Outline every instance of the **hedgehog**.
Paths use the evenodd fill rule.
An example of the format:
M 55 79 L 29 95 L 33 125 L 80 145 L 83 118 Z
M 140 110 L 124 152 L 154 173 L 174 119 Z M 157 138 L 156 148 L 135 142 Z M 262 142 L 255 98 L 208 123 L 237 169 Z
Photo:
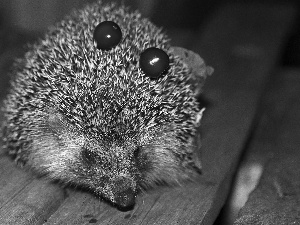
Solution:
M 11 71 L 11 84 L 2 109 L 4 120 L 2 126 L 2 137 L 5 150 L 18 164 L 38 175 L 67 186 L 72 185 L 85 190 L 119 208 L 133 207 L 138 193 L 162 184 L 171 185 L 179 185 L 188 180 L 194 180 L 201 172 L 201 164 L 196 151 L 199 140 L 198 129 L 204 109 L 197 99 L 209 70 L 203 63 L 201 73 L 194 73 L 185 57 L 180 55 L 180 48 L 172 47 L 169 39 L 163 30 L 155 25 L 137 11 L 132 10 L 125 6 L 114 3 L 105 4 L 101 1 L 97 1 L 73 12 L 47 31 L 44 37 L 29 46 L 23 58 L 16 60 Z M 114 43 L 101 45 L 101 30 L 96 32 L 96 27 L 106 21 L 117 26 L 120 32 L 116 35 Z M 145 52 L 150 49 L 160 51 L 166 59 L 158 72 L 150 73 L 154 70 L 147 68 L 148 58 Z

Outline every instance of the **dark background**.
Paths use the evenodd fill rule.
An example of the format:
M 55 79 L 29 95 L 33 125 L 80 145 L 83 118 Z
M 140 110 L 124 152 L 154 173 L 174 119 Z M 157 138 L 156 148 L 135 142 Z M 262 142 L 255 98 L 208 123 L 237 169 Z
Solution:
M 88 2 L 92 2 L 95 0 L 0 0 L 0 53 L 4 52 L 8 49 L 21 46 L 28 41 L 34 40 L 44 32 L 51 25 L 63 18 L 63 16 L 69 12 L 74 8 L 78 8 Z M 125 4 L 130 6 L 135 9 L 139 9 L 143 15 L 151 19 L 156 25 L 164 27 L 172 38 L 174 44 L 181 44 L 188 48 L 188 39 L 201 30 L 201 26 L 220 5 L 230 2 L 266 2 L 270 4 L 293 2 L 297 8 L 300 8 L 300 1 L 296 0 L 204 0 L 122 0 Z M 298 65 L 300 60 L 300 25 L 295 25 L 295 29 L 288 44 L 287 48 L 288 54 L 284 55 L 283 64 L 289 64 Z M 110 0 L 104 0 L 106 3 Z

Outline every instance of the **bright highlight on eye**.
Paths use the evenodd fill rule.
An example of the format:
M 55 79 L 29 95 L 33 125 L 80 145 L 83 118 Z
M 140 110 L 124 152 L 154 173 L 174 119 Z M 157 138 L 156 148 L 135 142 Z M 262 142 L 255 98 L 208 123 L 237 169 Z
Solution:
M 109 50 L 118 45 L 122 38 L 122 33 L 120 28 L 117 24 L 112 21 L 106 21 L 99 23 L 95 28 L 93 37 L 97 44 L 97 48 L 100 50 Z
M 151 78 L 159 78 L 169 67 L 169 57 L 166 52 L 161 49 L 153 47 L 147 49 L 141 53 L 139 64 L 140 62 L 140 67 L 145 74 L 147 76 Z

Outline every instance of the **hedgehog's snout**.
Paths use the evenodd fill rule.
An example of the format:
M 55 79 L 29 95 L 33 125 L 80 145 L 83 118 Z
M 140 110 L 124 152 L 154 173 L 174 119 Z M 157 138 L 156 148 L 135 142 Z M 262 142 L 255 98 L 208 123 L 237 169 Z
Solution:
M 114 202 L 120 209 L 125 211 L 129 210 L 133 208 L 135 204 L 136 193 L 136 189 L 132 184 L 132 180 L 129 178 L 125 177 L 121 177 L 113 181 L 113 186 L 112 191 L 114 195 Z
M 131 189 L 130 187 L 125 190 L 124 190 L 116 195 L 115 199 L 116 203 L 119 207 L 119 208 L 127 210 L 127 209 L 130 210 L 135 204 L 135 197 L 136 195 L 132 188 Z

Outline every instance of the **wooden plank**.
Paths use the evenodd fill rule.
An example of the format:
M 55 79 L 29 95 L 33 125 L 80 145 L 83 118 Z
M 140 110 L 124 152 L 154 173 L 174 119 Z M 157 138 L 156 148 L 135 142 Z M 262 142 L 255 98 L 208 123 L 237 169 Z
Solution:
M 16 169 L 15 165 L 11 162 L 11 160 L 6 157 L 1 157 L 0 160 L 0 172 L 1 170 L 0 177 L 1 182 L 0 187 L 0 207 L 2 208 L 11 200 L 12 196 L 14 196 L 17 194 L 29 184 L 33 179 L 33 177 L 23 171 L 19 169 Z
M 300 209 L 300 165 L 300 151 L 299 153 L 300 140 L 300 70 L 291 69 L 293 70 L 284 70 L 273 77 L 273 81 L 270 88 L 262 104 L 263 110 L 262 122 L 261 122 L 251 147 L 248 152 L 247 161 L 263 164 L 267 163 L 259 184 L 241 211 L 239 217 L 235 223 L 236 225 L 243 224 L 300 224 L 300 219 L 299 215 Z
M 264 82 L 270 70 L 274 65 L 280 51 L 282 43 L 291 23 L 295 17 L 295 9 L 291 6 L 279 5 L 272 7 L 261 5 L 229 4 L 218 10 L 199 37 L 199 44 L 195 43 L 193 49 L 206 59 L 209 64 L 214 66 L 216 72 L 208 81 L 205 89 L 206 97 L 211 104 L 204 116 L 202 131 L 203 135 L 203 141 L 202 154 L 204 175 L 195 183 L 191 183 L 175 188 L 168 188 L 164 187 L 150 191 L 139 197 L 136 207 L 130 212 L 120 212 L 86 193 L 71 192 L 70 196 L 54 214 L 48 219 L 46 224 L 86 224 L 90 223 L 101 224 L 212 224 L 225 200 L 233 173 L 247 137 L 251 128 L 257 105 L 258 100 L 261 94 Z
M 21 225 L 41 224 L 50 215 L 55 211 L 64 199 L 64 192 L 58 185 L 50 184 L 47 181 L 43 180 L 34 179 L 33 176 L 25 171 L 18 168 L 6 157 L 1 156 L 0 161 L 0 203 L 0 218 L 1 224 L 23 224 Z
M 213 207 L 209 208 L 205 216 L 204 221 L 209 221 L 217 215 L 226 195 L 226 189 L 223 187 L 228 187 L 230 180 L 225 180 L 231 177 L 230 173 L 235 167 L 235 163 L 234 159 L 238 159 L 239 152 L 244 146 L 249 130 L 247 130 L 252 122 L 257 98 L 260 94 L 263 86 L 263 76 L 266 76 L 272 69 L 276 61 L 276 57 L 280 54 L 283 37 L 288 31 L 295 12 L 292 8 L 278 5 L 258 4 L 241 4 L 231 5 L 227 12 L 228 14 L 232 13 L 235 15 L 225 16 L 226 10 L 223 11 L 223 24 L 219 26 L 213 23 L 209 24 L 211 32 L 205 32 L 203 38 L 195 47 L 202 56 L 206 59 L 209 64 L 214 65 L 215 69 L 214 75 L 210 77 L 205 87 L 207 98 L 211 103 L 222 110 L 217 111 L 215 116 L 205 115 L 203 127 L 203 164 L 204 170 L 209 172 L 205 175 L 212 180 L 219 180 L 219 186 L 216 187 L 218 194 L 207 196 L 202 200 L 213 199 Z M 225 107 L 228 104 L 233 104 L 226 110 L 221 109 L 221 105 Z M 234 32 L 235 28 L 239 32 Z

